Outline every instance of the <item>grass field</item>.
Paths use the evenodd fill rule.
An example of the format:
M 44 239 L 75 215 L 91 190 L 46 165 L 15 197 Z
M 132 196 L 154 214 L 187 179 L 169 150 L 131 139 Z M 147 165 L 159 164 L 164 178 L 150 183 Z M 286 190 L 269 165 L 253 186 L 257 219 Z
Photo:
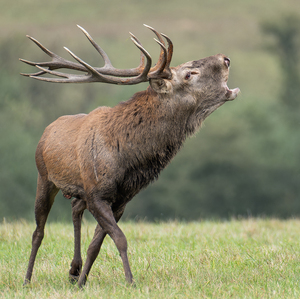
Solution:
M 24 288 L 22 286 L 31 246 L 31 235 L 35 227 L 33 223 L 24 222 L 2 223 L 0 227 L 0 282 L 0 298 L 202 298 L 300 298 L 300 263 L 299 259 L 300 245 L 300 220 L 276 220 L 248 219 L 223 222 L 206 221 L 189 223 L 175 222 L 160 223 L 124 222 L 120 225 L 127 237 L 129 245 L 129 256 L 136 287 L 126 285 L 120 258 L 114 245 L 108 237 L 105 241 L 101 252 L 92 269 L 85 288 L 81 290 L 68 282 L 68 273 L 73 251 L 73 230 L 71 224 L 52 223 L 47 226 L 44 240 L 37 257 L 31 286 Z M 95 226 L 94 223 L 85 222 L 82 229 L 83 259 Z

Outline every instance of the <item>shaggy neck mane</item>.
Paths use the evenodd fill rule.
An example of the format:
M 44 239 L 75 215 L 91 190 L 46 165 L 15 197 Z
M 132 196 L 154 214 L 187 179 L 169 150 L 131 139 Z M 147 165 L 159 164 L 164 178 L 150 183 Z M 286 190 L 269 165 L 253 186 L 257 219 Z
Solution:
M 176 115 L 176 111 L 170 113 L 165 109 L 171 109 L 171 106 L 167 99 L 161 99 L 158 94 L 149 87 L 147 90 L 136 93 L 132 98 L 125 102 L 119 104 L 112 109 L 106 128 L 113 151 L 118 153 L 120 163 L 126 171 L 120 180 L 119 192 L 123 188 L 123 194 L 128 193 L 129 189 L 137 191 L 146 186 L 152 181 L 157 178 L 159 174 L 167 165 L 179 150 L 186 138 L 186 120 L 182 120 Z

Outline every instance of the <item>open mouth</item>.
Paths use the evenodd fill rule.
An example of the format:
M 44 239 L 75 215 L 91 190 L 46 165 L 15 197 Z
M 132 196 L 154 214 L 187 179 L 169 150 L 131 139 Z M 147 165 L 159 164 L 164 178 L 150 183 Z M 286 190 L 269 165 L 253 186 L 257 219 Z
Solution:
M 233 89 L 229 89 L 227 85 L 226 86 L 226 98 L 229 102 L 229 100 L 234 100 L 236 98 L 240 91 L 240 89 L 238 88 Z

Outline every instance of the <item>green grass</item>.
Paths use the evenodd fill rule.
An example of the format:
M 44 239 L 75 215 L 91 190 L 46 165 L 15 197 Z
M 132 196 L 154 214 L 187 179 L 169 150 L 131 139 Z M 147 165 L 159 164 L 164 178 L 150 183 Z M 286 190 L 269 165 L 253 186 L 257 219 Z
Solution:
M 216 222 L 210 221 L 186 223 L 177 222 L 159 223 L 141 223 L 125 222 L 120 225 L 127 237 L 129 245 L 129 258 L 137 287 L 126 286 L 120 258 L 113 243 L 109 238 L 105 239 L 102 250 L 91 271 L 86 286 L 82 291 L 68 282 L 68 273 L 73 251 L 73 230 L 71 224 L 52 223 L 47 226 L 44 240 L 37 257 L 31 285 L 25 288 L 22 287 L 31 246 L 31 235 L 34 229 L 34 223 L 22 222 L 2 223 L 0 227 L 0 282 L 0 298 L 173 298 L 300 298 L 300 263 L 299 259 L 300 245 L 300 220 L 289 220 L 285 221 L 275 220 L 247 219 L 249 220 L 233 220 L 226 222 Z M 82 231 L 83 258 L 93 233 L 95 223 L 84 223 Z

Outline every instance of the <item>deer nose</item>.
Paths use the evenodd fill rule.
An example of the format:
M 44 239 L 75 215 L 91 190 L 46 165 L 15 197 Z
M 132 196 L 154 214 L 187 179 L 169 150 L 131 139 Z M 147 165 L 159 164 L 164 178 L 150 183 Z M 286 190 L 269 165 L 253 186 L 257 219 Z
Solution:
M 224 61 L 226 66 L 229 68 L 230 64 L 230 59 L 228 57 L 224 57 Z

